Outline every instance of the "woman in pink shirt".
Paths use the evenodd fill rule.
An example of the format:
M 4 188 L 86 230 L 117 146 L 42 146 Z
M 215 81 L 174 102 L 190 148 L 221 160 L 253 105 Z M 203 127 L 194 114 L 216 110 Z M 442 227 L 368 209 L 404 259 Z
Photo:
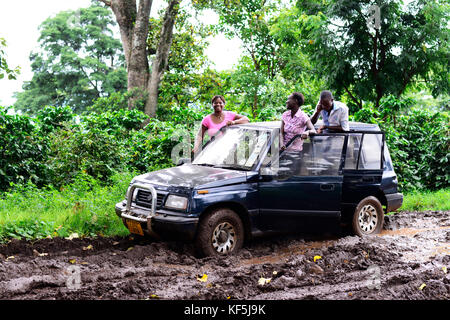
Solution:
M 287 111 L 283 113 L 282 117 L 281 126 L 281 135 L 282 141 L 281 150 L 284 150 L 286 148 L 286 144 L 296 135 L 301 134 L 301 139 L 297 139 L 289 146 L 288 151 L 301 151 L 303 148 L 303 139 L 306 139 L 309 135 L 310 132 L 317 133 L 311 121 L 307 115 L 299 108 L 304 102 L 304 98 L 302 94 L 297 92 L 295 92 L 289 96 L 286 105 Z
M 195 141 L 193 152 L 196 153 L 202 144 L 205 132 L 207 132 L 210 137 L 214 136 L 222 127 L 237 124 L 241 124 L 250 122 L 248 118 L 231 111 L 224 111 L 225 101 L 224 97 L 220 95 L 215 95 L 212 100 L 212 105 L 214 109 L 214 112 L 203 119 L 201 128 L 198 133 L 197 137 Z

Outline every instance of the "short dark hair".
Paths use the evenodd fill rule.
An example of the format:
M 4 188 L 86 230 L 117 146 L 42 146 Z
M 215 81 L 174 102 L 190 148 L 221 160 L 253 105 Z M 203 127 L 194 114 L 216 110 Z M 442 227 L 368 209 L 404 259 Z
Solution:
M 305 100 L 303 94 L 298 92 L 294 92 L 293 94 L 292 92 L 292 97 L 297 101 L 299 106 L 302 106 L 303 105 Z
M 320 100 L 327 99 L 334 99 L 332 94 L 331 91 L 325 90 L 321 92 L 320 96 Z
M 226 103 L 225 100 L 225 98 L 221 95 L 216 95 L 212 98 L 211 103 L 213 104 L 215 100 L 219 98 L 220 99 L 221 99 L 224 104 Z

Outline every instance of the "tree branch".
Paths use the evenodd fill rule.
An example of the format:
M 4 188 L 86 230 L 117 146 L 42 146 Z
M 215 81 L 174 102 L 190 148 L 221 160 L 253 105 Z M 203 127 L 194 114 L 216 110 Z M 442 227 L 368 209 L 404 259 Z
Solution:
M 111 7 L 111 1 L 109 0 L 98 0 L 104 3 L 106 5 L 110 7 Z

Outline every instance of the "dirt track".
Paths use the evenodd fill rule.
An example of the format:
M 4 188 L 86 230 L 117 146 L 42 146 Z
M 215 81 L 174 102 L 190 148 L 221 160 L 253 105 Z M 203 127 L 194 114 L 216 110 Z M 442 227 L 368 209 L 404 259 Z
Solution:
M 450 212 L 433 212 L 405 212 L 385 218 L 385 229 L 381 235 L 366 238 L 344 235 L 327 238 L 320 236 L 306 238 L 300 235 L 280 236 L 256 240 L 248 244 L 236 255 L 230 257 L 197 259 L 190 244 L 171 242 L 139 242 L 130 238 L 64 239 L 47 239 L 34 242 L 14 241 L 0 247 L 0 299 L 216 299 L 276 300 L 287 299 L 450 299 Z

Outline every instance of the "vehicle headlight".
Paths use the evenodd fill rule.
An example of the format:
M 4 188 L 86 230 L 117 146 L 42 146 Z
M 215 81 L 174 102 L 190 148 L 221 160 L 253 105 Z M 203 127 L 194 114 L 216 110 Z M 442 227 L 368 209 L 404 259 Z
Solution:
M 187 208 L 188 202 L 188 198 L 180 196 L 174 195 L 169 195 L 166 201 L 165 206 L 167 208 L 169 208 L 179 210 L 186 210 Z

